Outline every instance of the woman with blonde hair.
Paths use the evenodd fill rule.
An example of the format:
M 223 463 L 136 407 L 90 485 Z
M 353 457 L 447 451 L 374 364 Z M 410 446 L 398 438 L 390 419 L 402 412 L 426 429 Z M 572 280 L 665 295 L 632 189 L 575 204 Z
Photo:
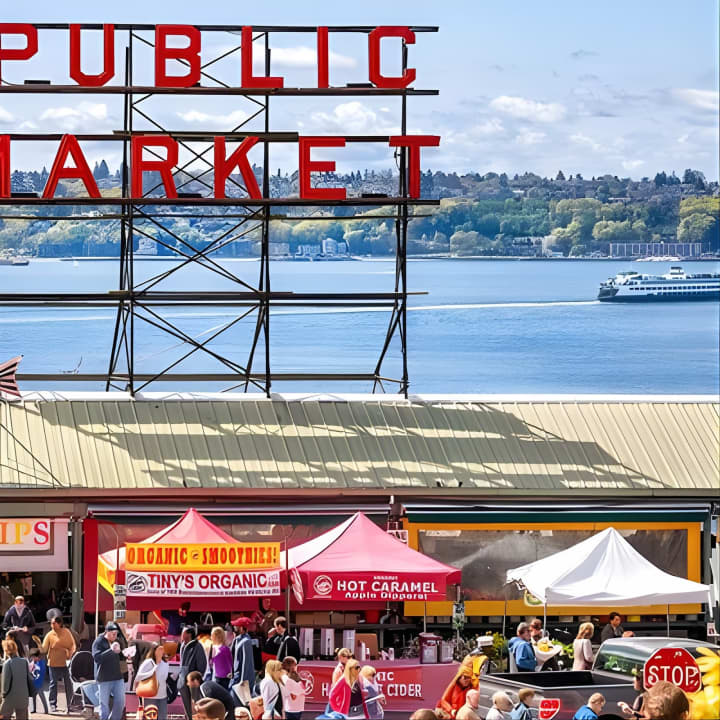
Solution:
M 212 679 L 219 684 L 225 689 L 229 689 L 230 681 L 232 674 L 232 657 L 229 649 L 226 644 L 226 635 L 225 630 L 221 627 L 214 627 L 211 632 L 211 639 L 212 643 L 209 654 L 208 670 L 207 671 L 209 676 L 212 671 Z
M 5 657 L 0 678 L 0 691 L 1 695 L 0 718 L 11 718 L 14 712 L 17 720 L 24 720 L 28 719 L 29 702 L 33 681 L 27 660 L 18 655 L 18 647 L 15 641 L 7 638 L 1 642 Z
M 381 705 L 385 703 L 385 697 L 376 681 L 377 670 L 374 667 L 367 665 L 362 667 L 360 672 L 364 683 L 364 688 L 367 693 L 366 700 L 366 704 L 369 716 L 373 720 L 382 720 L 384 717 L 384 711 Z
M 333 671 L 331 686 L 332 687 L 344 673 L 346 664 L 353 654 L 348 648 L 341 648 L 335 652 L 338 663 Z
M 285 718 L 282 683 L 283 675 L 283 667 L 281 662 L 276 660 L 268 660 L 265 665 L 264 676 L 260 684 L 260 692 L 263 702 L 263 720 L 279 720 Z
M 361 665 L 356 659 L 351 658 L 346 662 L 344 673 L 332 687 L 330 692 L 329 703 L 332 710 L 341 714 L 350 720 L 354 720 L 358 718 L 370 718 L 365 702 L 366 693 L 363 680 L 360 674 Z
M 594 625 L 590 622 L 584 622 L 579 627 L 578 633 L 573 645 L 574 658 L 573 661 L 573 670 L 591 670 L 594 658 L 592 648 L 591 639 L 595 630 Z

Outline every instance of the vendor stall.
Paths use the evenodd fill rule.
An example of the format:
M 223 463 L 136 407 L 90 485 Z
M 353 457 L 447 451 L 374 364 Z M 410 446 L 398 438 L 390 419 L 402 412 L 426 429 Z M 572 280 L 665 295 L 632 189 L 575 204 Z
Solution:
M 670 606 L 676 603 L 711 603 L 710 586 L 684 579 L 662 571 L 637 552 L 614 527 L 609 528 L 567 549 L 523 566 L 509 570 L 506 578 L 508 583 L 515 582 L 539 600 L 547 611 L 547 605 L 556 606 L 578 605 L 610 607 L 635 606 L 658 604 L 667 607 L 668 631 Z
M 98 583 L 111 594 L 124 585 L 127 595 L 127 608 L 140 610 L 175 609 L 181 601 L 190 601 L 196 611 L 231 610 L 231 598 L 258 597 L 271 597 L 281 594 L 280 563 L 280 543 L 239 543 L 231 536 L 215 526 L 192 508 L 173 524 L 139 543 L 128 543 L 100 556 L 98 564 Z
M 297 606 L 309 606 L 318 601 L 330 601 L 339 608 L 364 609 L 373 604 L 411 600 L 424 601 L 446 599 L 449 587 L 460 582 L 462 571 L 419 553 L 385 531 L 361 513 L 357 513 L 337 527 L 301 545 L 289 549 L 287 556 L 282 556 L 281 565 L 287 563 L 290 581 Z M 433 664 L 438 661 L 439 637 L 426 644 L 434 653 L 424 653 L 422 659 L 391 660 L 377 635 L 377 625 L 358 623 L 352 628 L 345 628 L 336 645 L 350 647 L 362 664 L 371 664 L 378 672 L 378 681 L 386 698 L 386 711 L 409 712 L 423 705 L 433 706 L 457 670 L 457 663 Z M 308 709 L 321 711 L 327 700 L 334 662 L 303 661 L 300 666 L 311 689 L 308 699 Z M 307 655 L 328 657 L 334 652 L 336 637 L 334 628 L 321 628 L 319 639 L 312 629 L 299 624 L 301 644 Z

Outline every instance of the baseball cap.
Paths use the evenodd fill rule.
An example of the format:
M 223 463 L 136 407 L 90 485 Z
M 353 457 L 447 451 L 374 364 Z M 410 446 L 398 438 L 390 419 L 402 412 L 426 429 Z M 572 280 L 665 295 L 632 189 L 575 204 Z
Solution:
M 112 631 L 119 631 L 119 627 L 115 622 L 111 621 L 105 624 L 105 632 Z
M 251 620 L 246 617 L 239 617 L 231 621 L 231 625 L 238 627 L 249 627 L 251 624 Z

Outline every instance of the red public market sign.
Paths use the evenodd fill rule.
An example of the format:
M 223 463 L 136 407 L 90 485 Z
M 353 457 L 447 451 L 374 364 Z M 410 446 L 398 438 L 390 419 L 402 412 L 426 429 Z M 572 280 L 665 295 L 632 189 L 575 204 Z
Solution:
M 702 686 L 701 672 L 694 658 L 687 650 L 680 648 L 664 648 L 655 652 L 646 662 L 644 666 L 643 677 L 644 686 L 648 689 L 660 681 L 666 681 L 671 683 L 687 693 L 694 693 L 700 690 Z
M 200 30 L 193 25 L 155 25 L 154 52 L 154 88 L 192 88 L 200 83 L 202 36 Z M 130 138 L 131 175 L 130 190 L 131 198 L 143 198 L 143 172 L 159 172 L 166 198 L 178 198 L 172 172 L 178 161 L 179 144 L 171 135 L 138 135 Z M 311 172 L 334 172 L 336 161 L 312 161 L 312 148 L 345 147 L 345 136 L 300 136 L 298 140 L 299 198 L 311 200 L 346 200 L 346 188 L 321 188 L 311 186 Z M 233 170 L 241 173 L 250 199 L 263 199 L 247 156 L 248 152 L 260 139 L 249 135 L 228 157 L 225 135 L 214 136 L 214 199 L 225 199 L 225 183 Z M 44 199 L 54 198 L 59 179 L 81 180 L 89 198 L 101 199 L 101 194 L 75 135 L 67 134 L 61 140 L 43 194 Z M 69 27 L 68 76 L 80 87 L 103 88 L 115 77 L 115 27 L 111 24 L 103 24 L 103 71 L 90 76 L 82 71 L 81 25 L 72 23 Z M 382 73 L 381 42 L 384 38 L 397 38 L 408 44 L 415 44 L 415 33 L 407 26 L 379 26 L 368 33 L 368 79 L 373 87 L 381 89 L 405 89 L 416 80 L 416 69 L 406 68 L 401 75 L 387 76 Z M 29 60 L 39 52 L 38 27 L 28 23 L 0 23 L 0 78 L 3 63 Z M 439 146 L 440 137 L 431 135 L 396 135 L 389 138 L 388 146 L 406 148 L 408 153 L 408 193 L 411 198 L 420 198 L 420 148 Z M 284 88 L 284 78 L 280 76 L 257 76 L 253 74 L 253 27 L 244 25 L 241 32 L 241 57 L 240 88 L 271 90 Z M 317 27 L 316 32 L 317 54 L 317 88 L 329 88 L 328 27 Z M 10 135 L 0 135 L 0 198 L 10 198 L 11 150 Z M 167 62 L 181 61 L 186 72 L 181 75 L 168 75 Z M 164 159 L 145 159 L 143 150 L 147 148 L 156 155 L 158 150 L 164 153 Z M 5 37 L 20 38 L 21 47 L 6 47 Z M 174 47 L 179 42 L 185 43 L 185 47 Z

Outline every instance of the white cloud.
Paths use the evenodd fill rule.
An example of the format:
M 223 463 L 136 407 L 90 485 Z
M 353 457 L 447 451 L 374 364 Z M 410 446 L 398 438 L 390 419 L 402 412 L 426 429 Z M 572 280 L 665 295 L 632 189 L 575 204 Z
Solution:
M 331 113 L 321 112 L 315 112 L 310 115 L 314 130 L 326 132 L 332 134 L 386 134 L 399 133 L 399 127 L 388 124 L 388 120 L 377 113 L 359 101 L 353 101 L 337 105 Z
M 491 101 L 490 106 L 496 110 L 522 119 L 549 123 L 558 121 L 564 117 L 566 110 L 564 106 L 558 103 L 544 103 L 525 98 L 513 96 L 499 96 Z
M 0 123 L 12 123 L 15 119 L 13 115 L 6 110 L 0 106 Z
M 537 144 L 543 141 L 547 133 L 532 131 L 526 128 L 522 128 L 514 139 L 516 144 L 528 146 Z
M 496 135 L 505 131 L 504 127 L 501 121 L 496 118 L 491 118 L 484 122 L 473 126 L 469 129 L 468 134 L 471 136 L 483 136 Z
M 699 109 L 717 112 L 720 107 L 720 92 L 712 90 L 705 90 L 686 88 L 684 89 L 677 89 L 673 91 L 675 97 L 688 104 Z
M 285 48 L 273 48 L 271 52 L 271 64 L 272 72 L 279 68 L 292 68 L 313 69 L 317 68 L 317 54 L 316 49 L 304 46 Z M 351 69 L 357 67 L 357 61 L 353 58 L 330 51 L 328 59 L 329 68 Z M 253 60 L 255 65 L 259 62 L 264 67 L 264 60 L 261 53 L 255 53 Z
M 603 146 L 591 138 L 585 135 L 580 132 L 578 132 L 569 137 L 572 143 L 588 147 L 597 152 L 603 151 Z
M 76 107 L 60 107 L 48 108 L 41 114 L 39 120 L 51 120 L 54 126 L 64 130 L 73 132 L 83 129 L 89 129 L 96 126 L 99 122 L 106 121 L 108 117 L 107 105 L 103 103 L 80 102 Z
M 183 120 L 188 123 L 197 123 L 217 125 L 223 126 L 227 129 L 237 127 L 248 117 L 248 113 L 241 110 L 237 110 L 225 115 L 221 114 L 211 114 L 195 110 L 190 110 L 186 112 L 178 112 L 177 115 Z
M 631 171 L 636 169 L 645 164 L 645 161 L 641 160 L 626 160 L 622 161 L 622 165 L 625 170 Z

